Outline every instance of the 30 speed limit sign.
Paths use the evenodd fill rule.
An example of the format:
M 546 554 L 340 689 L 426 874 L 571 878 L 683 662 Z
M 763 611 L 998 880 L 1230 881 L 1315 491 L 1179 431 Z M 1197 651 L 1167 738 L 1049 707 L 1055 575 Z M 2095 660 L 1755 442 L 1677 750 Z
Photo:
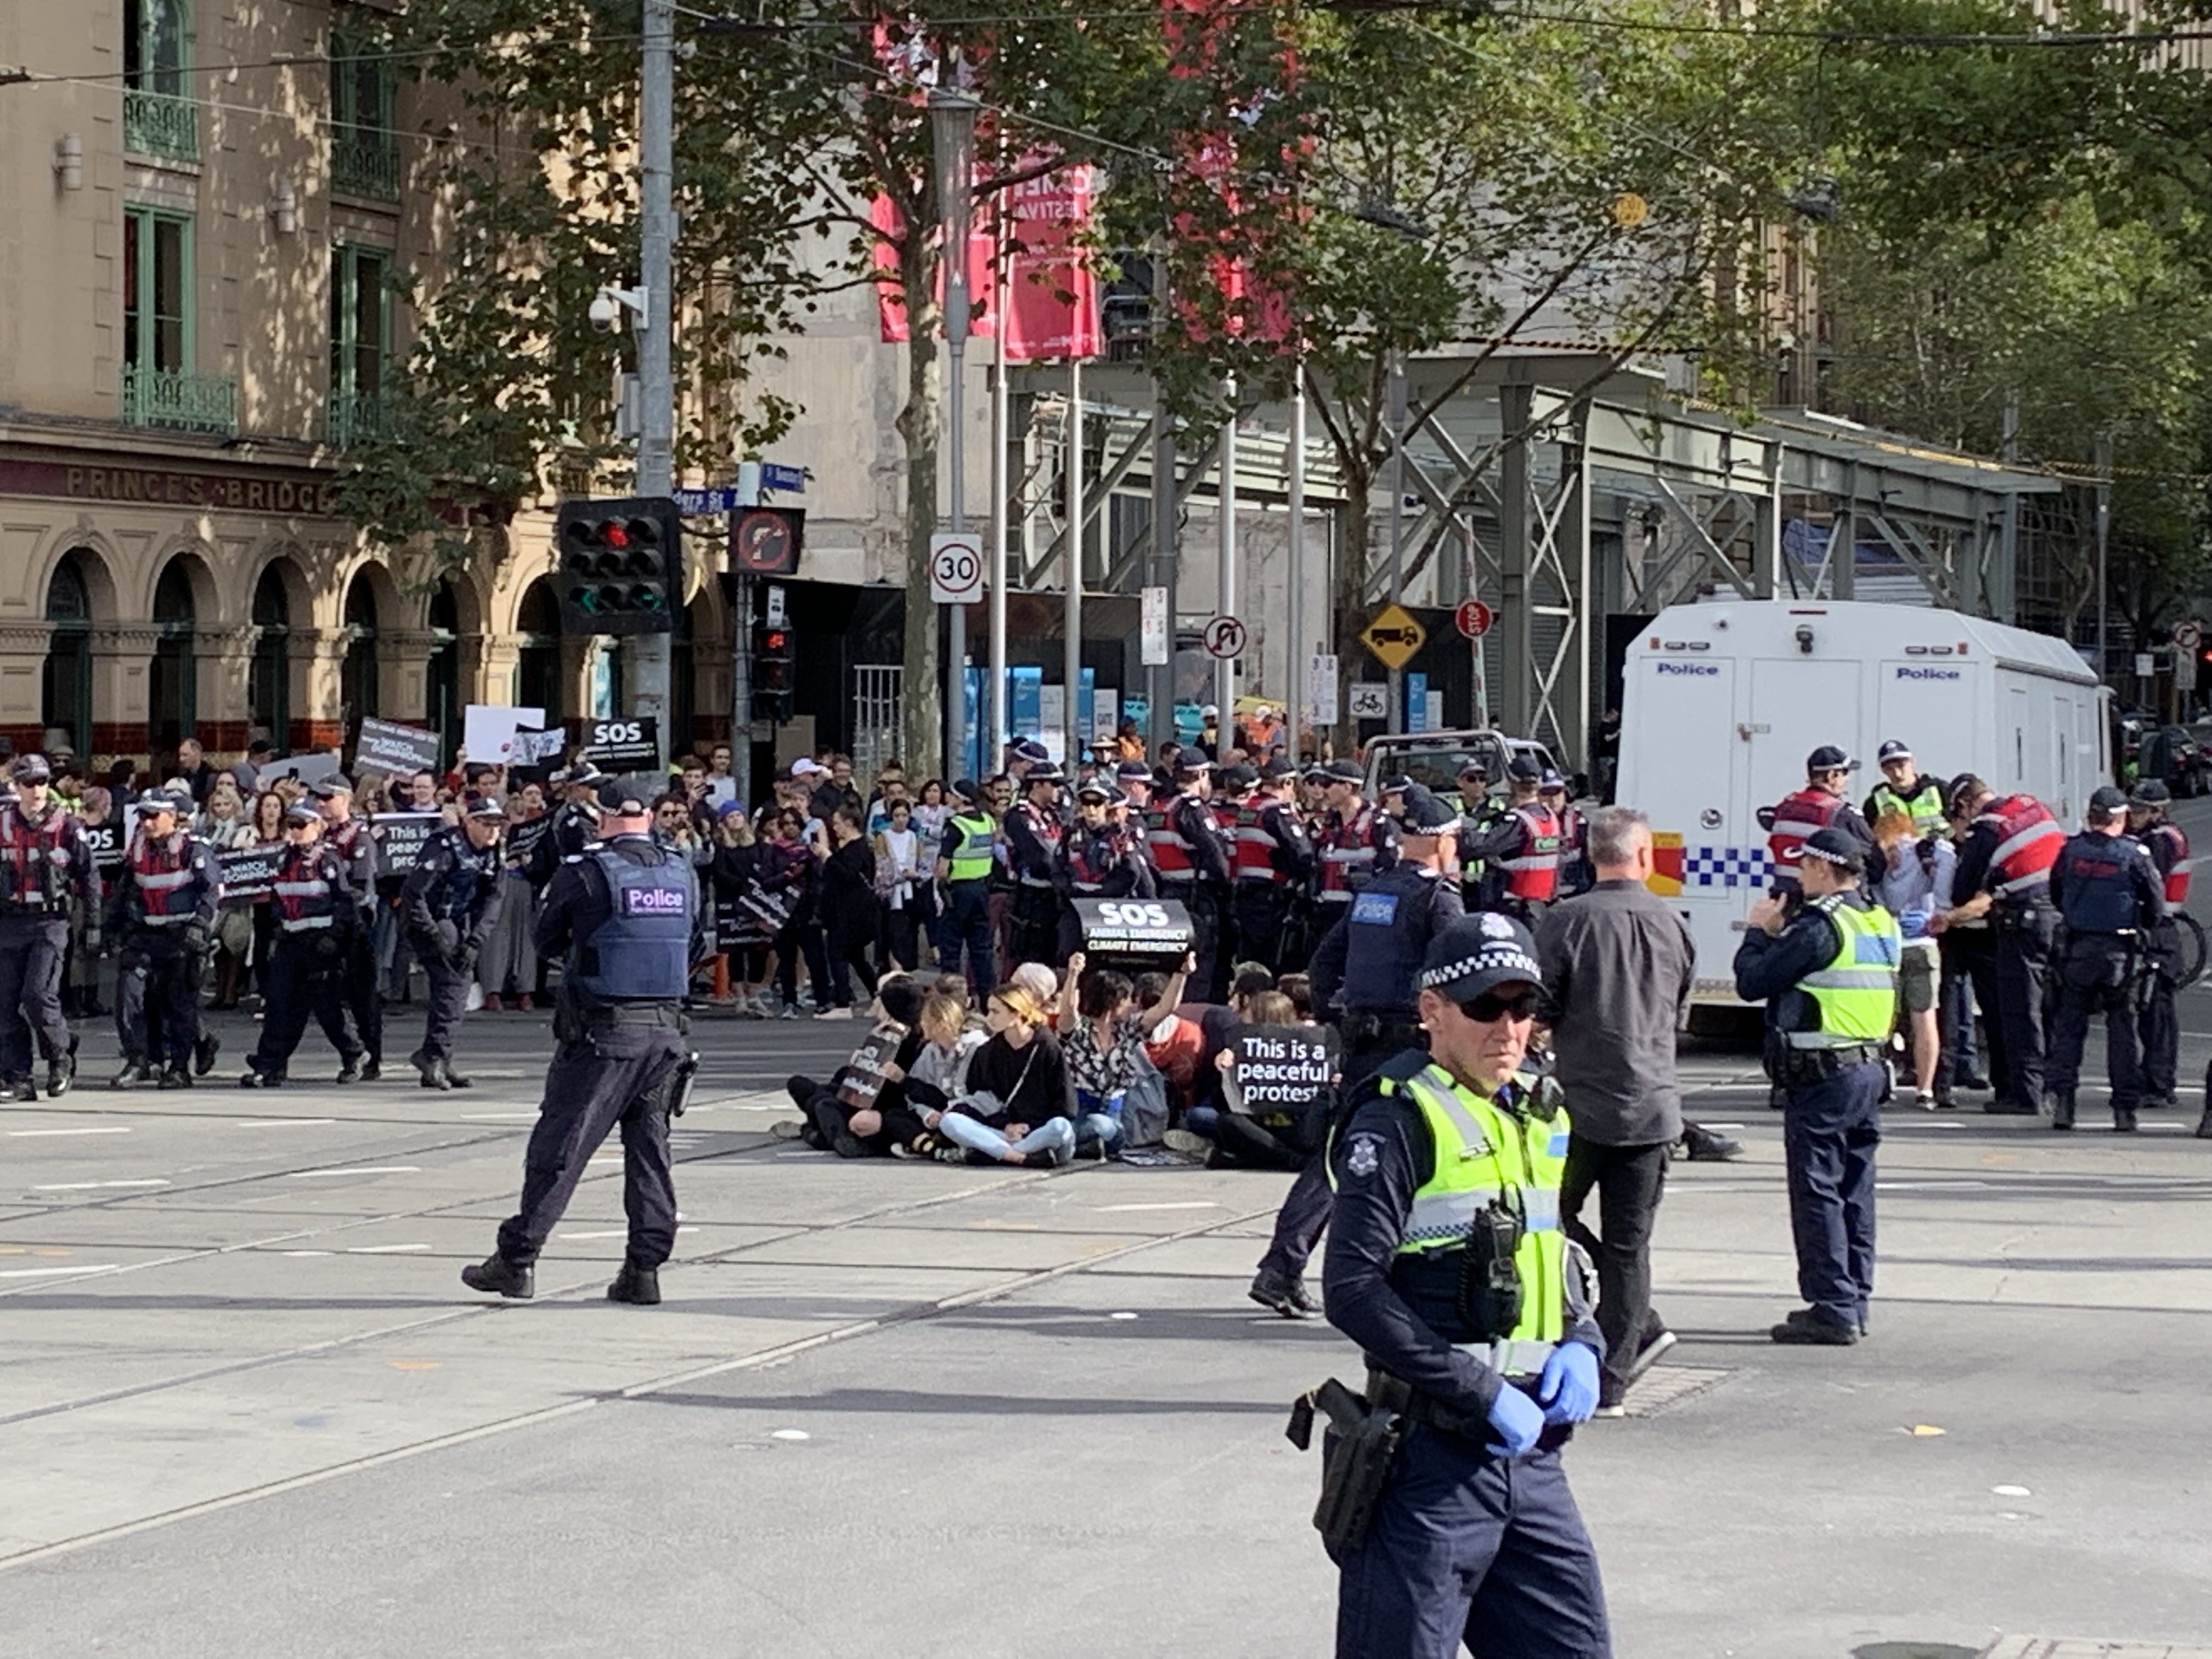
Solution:
M 931 599 L 939 604 L 969 604 L 981 599 L 984 587 L 984 564 L 980 536 L 963 532 L 934 535 L 932 538 L 931 572 Z

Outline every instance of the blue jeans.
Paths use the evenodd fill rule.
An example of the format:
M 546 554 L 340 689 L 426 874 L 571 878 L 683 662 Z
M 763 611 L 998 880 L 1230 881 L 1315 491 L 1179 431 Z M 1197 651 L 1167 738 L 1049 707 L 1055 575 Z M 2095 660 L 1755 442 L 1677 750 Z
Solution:
M 1103 1153 L 1109 1154 L 1118 1150 L 1125 1139 L 1126 1133 L 1121 1117 L 1104 1112 L 1085 1113 L 1074 1121 L 1075 1145 L 1079 1150 L 1087 1150 L 1095 1146 L 1103 1146 Z
M 1186 1112 L 1181 1127 L 1188 1132 L 1218 1143 L 1219 1139 L 1219 1123 L 1223 1109 L 1209 1105 L 1191 1106 Z
M 1066 1117 L 1052 1117 L 1036 1126 L 1018 1142 L 1011 1142 L 1003 1133 L 965 1115 L 948 1111 L 941 1116 L 936 1128 L 950 1141 L 1000 1160 L 1008 1152 L 1054 1152 L 1058 1162 L 1065 1162 L 1073 1156 L 1076 1140 L 1076 1126 Z

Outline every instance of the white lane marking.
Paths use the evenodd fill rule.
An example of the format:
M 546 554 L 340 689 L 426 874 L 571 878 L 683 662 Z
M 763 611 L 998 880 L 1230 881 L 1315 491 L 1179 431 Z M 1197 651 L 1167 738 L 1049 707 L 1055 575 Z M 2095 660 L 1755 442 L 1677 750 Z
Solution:
M 557 1237 L 563 1241 L 575 1241 L 593 1240 L 626 1237 L 627 1229 L 600 1231 L 562 1232 Z
M 1228 1206 L 1209 1200 L 1133 1203 L 1120 1204 L 1097 1207 L 1097 1212 L 1106 1213 L 1193 1210 L 1201 1208 L 1224 1208 Z
M 122 1180 L 45 1184 L 33 1187 L 32 1190 L 39 1192 L 80 1191 L 108 1188 L 148 1188 L 166 1186 L 171 1184 L 167 1179 L 149 1179 L 145 1180 Z
M 530 1120 L 538 1117 L 541 1114 L 535 1109 L 526 1111 L 507 1111 L 467 1114 L 461 1115 L 463 1121 L 495 1121 Z
M 1741 1132 L 1747 1127 L 1747 1124 L 1737 1122 L 1708 1122 L 1701 1119 L 1698 1121 L 1701 1127 L 1711 1130 L 1724 1130 Z
M 770 1437 L 776 1440 L 789 1442 L 803 1442 L 811 1438 L 807 1431 L 793 1429 L 784 1429 L 772 1431 Z
M 243 1128 L 270 1128 L 295 1127 L 324 1127 L 335 1124 L 338 1120 L 325 1118 L 309 1119 L 270 1119 L 234 1121 L 234 1127 Z
M 1986 1181 L 1967 1179 L 1891 1182 L 1876 1182 L 1875 1191 L 1946 1190 L 1969 1188 L 1985 1188 L 1991 1184 Z
M 422 1172 L 419 1166 L 370 1166 L 318 1169 L 288 1172 L 290 1178 L 344 1177 L 360 1176 L 379 1176 Z
M 83 1264 L 79 1266 L 0 1270 L 0 1279 L 24 1279 L 112 1271 L 118 1264 Z
M 433 1247 L 428 1243 L 398 1243 L 362 1247 L 349 1247 L 344 1253 L 352 1254 L 379 1255 L 406 1253 L 429 1252 Z
M 7 1133 L 10 1138 L 33 1138 L 115 1134 L 132 1133 L 129 1127 L 81 1127 L 11 1130 Z
M 332 1252 L 327 1250 L 308 1249 L 283 1251 L 282 1255 L 293 1258 L 319 1257 L 330 1255 Z

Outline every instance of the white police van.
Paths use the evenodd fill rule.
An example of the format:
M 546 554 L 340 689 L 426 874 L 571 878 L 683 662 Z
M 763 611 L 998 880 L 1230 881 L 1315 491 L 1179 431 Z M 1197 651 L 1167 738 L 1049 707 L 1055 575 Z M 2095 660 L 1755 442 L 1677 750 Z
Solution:
M 1690 924 L 1698 951 L 1697 1001 L 1737 1006 L 1730 969 L 1751 902 L 1771 885 L 1765 836 L 1756 814 L 1804 783 L 1809 752 L 1832 744 L 1862 763 L 1847 798 L 1857 805 L 1881 780 L 1873 756 L 1883 740 L 1899 738 L 1911 747 L 1920 772 L 1945 779 L 1973 771 L 2001 795 L 2022 789 L 2043 800 L 2069 831 L 2078 825 L 2089 792 L 2109 779 L 2107 690 L 2065 641 L 1943 610 L 1876 603 L 1714 600 L 1666 609 L 1636 640 L 1626 656 L 1618 800 L 1649 813 L 1658 847 L 1654 889 L 1675 902 Z

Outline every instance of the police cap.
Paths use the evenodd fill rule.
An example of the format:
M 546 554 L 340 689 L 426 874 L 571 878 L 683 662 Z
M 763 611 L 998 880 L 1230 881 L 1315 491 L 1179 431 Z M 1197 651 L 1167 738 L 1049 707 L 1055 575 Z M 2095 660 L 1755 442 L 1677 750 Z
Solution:
M 1120 793 L 1101 778 L 1094 777 L 1084 781 L 1075 791 L 1078 800 L 1094 800 L 1109 803 L 1118 797 Z
M 1403 805 L 1397 816 L 1407 834 L 1437 837 L 1455 831 L 1459 826 L 1459 817 L 1451 806 L 1423 786 L 1413 785 L 1407 788 Z
M 1859 763 L 1848 757 L 1843 750 L 1833 745 L 1822 745 L 1813 751 L 1808 757 L 1807 770 L 1808 776 L 1827 772 L 1840 770 L 1848 772 L 1858 769 Z
M 552 781 L 563 787 L 584 784 L 597 784 L 605 776 L 590 759 L 579 759 L 574 765 L 556 775 Z
M 1047 784 L 1058 785 L 1066 783 L 1067 780 L 1064 772 L 1055 764 L 1048 761 L 1045 763 L 1034 767 L 1024 775 L 1022 782 L 1024 787 Z
M 1893 738 L 1881 742 L 1877 751 L 1877 763 L 1884 767 L 1895 761 L 1911 761 L 1914 757 L 1910 746 L 1901 740 Z
M 1555 792 L 1565 793 L 1568 787 L 1564 776 L 1554 769 L 1547 768 L 1542 772 L 1539 781 L 1540 792 L 1547 793 Z
M 1458 779 L 1476 778 L 1486 781 L 1488 776 L 1486 763 L 1479 758 L 1472 758 L 1459 769 L 1457 775 Z
M 320 779 L 309 786 L 309 793 L 322 799 L 331 799 L 341 795 L 350 798 L 354 793 L 354 785 L 342 773 Z
M 2094 791 L 2088 799 L 2088 809 L 2093 817 L 2106 817 L 2124 811 L 2128 805 L 2128 798 L 2125 793 L 2112 785 L 2105 785 Z
M 2145 806 L 2163 806 L 2170 804 L 2172 798 L 2171 792 L 2166 784 L 2155 779 L 2148 779 L 2136 783 L 2130 798 L 2131 804 Z
M 1123 761 L 1115 769 L 1115 777 L 1124 784 L 1148 784 L 1153 776 L 1152 769 L 1145 762 L 1135 760 Z
M 182 797 L 166 790 L 152 790 L 142 794 L 135 804 L 135 811 L 142 817 L 164 812 L 189 814 L 193 808 L 188 795 Z
M 471 801 L 465 816 L 469 818 L 482 821 L 505 822 L 508 816 L 504 806 L 496 798 L 488 795 L 478 795 Z
M 1015 744 L 1010 752 L 1013 759 L 1030 763 L 1040 768 L 1050 763 L 1050 752 L 1039 740 L 1024 738 Z
M 1965 811 L 1968 804 L 1975 798 L 1985 792 L 1987 787 L 1978 775 L 1971 773 L 1962 773 L 1951 780 L 1944 792 L 1947 815 L 1955 818 Z
M 320 815 L 317 810 L 302 800 L 295 803 L 286 811 L 283 820 L 288 827 L 294 824 L 320 823 Z
M 1236 763 L 1222 769 L 1219 775 L 1220 781 L 1224 787 L 1233 789 L 1249 789 L 1259 781 L 1259 774 L 1256 769 L 1248 764 Z
M 1814 859 L 1838 868 L 1854 876 L 1863 874 L 1864 864 L 1863 851 L 1858 843 L 1843 832 L 1833 829 L 1824 829 L 1814 832 L 1802 843 L 1802 857 Z
M 597 793 L 598 804 L 603 811 L 619 817 L 641 816 L 647 810 L 643 790 L 619 778 L 609 777 L 599 782 Z
M 963 777 L 955 781 L 950 787 L 950 793 L 954 796 L 970 804 L 979 801 L 981 798 L 980 787 L 974 779 Z
M 52 774 L 46 756 L 34 752 L 18 757 L 9 767 L 9 775 L 15 782 L 26 784 L 41 784 L 50 782 Z
M 1321 769 L 1325 781 L 1330 783 L 1350 783 L 1356 786 L 1364 782 L 1364 772 L 1357 763 L 1349 760 L 1335 760 L 1326 763 Z
M 1382 779 L 1378 785 L 1378 793 L 1385 796 L 1393 794 L 1404 795 L 1414 787 L 1413 780 L 1407 775 L 1396 774 Z
M 1541 972 L 1531 933 L 1516 920 L 1495 912 L 1484 911 L 1455 919 L 1431 939 L 1424 958 L 1419 986 L 1455 1003 L 1463 1004 L 1507 983 L 1541 984 Z
M 1297 775 L 1297 769 L 1286 758 L 1278 756 L 1268 760 L 1260 770 L 1259 777 L 1262 782 L 1275 783 Z
M 1526 754 L 1514 756 L 1508 764 L 1507 775 L 1516 781 L 1529 782 L 1539 781 L 1542 775 L 1543 768 L 1534 757 Z
M 1212 771 L 1212 763 L 1195 751 L 1187 750 L 1179 754 L 1174 764 L 1174 773 L 1179 778 L 1186 777 L 1194 778 Z

